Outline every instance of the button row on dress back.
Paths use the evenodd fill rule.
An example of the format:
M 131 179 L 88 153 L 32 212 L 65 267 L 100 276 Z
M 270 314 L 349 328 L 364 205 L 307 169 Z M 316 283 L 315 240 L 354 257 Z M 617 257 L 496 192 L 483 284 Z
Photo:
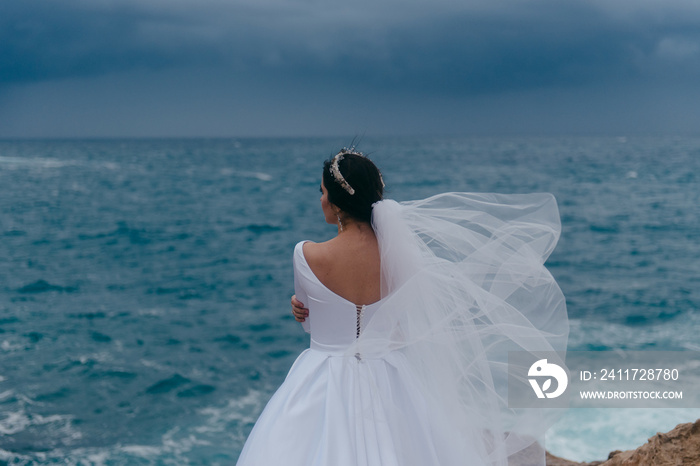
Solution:
M 361 329 L 361 321 L 364 311 L 365 305 L 356 305 L 357 314 L 356 327 L 356 338 L 359 338 Z

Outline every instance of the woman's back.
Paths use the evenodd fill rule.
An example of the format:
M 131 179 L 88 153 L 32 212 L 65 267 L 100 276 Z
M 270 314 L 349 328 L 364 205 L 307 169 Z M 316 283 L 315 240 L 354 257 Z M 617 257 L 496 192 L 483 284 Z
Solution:
M 324 243 L 304 243 L 303 252 L 307 262 L 313 273 L 324 286 L 334 293 L 357 305 L 367 305 L 380 300 L 380 256 L 376 238 L 373 232 L 364 230 L 347 231 Z

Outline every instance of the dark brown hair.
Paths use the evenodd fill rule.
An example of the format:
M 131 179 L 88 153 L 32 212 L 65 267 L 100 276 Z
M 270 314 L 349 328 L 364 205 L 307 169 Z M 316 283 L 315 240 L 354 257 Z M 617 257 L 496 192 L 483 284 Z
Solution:
M 325 161 L 323 167 L 323 182 L 328 194 L 328 200 L 354 219 L 365 222 L 371 222 L 372 205 L 383 198 L 383 183 L 380 172 L 373 162 L 365 156 L 354 153 L 346 153 L 338 163 L 340 174 L 355 191 L 352 195 L 345 190 L 341 184 L 336 181 L 331 172 L 331 167 L 334 156 Z

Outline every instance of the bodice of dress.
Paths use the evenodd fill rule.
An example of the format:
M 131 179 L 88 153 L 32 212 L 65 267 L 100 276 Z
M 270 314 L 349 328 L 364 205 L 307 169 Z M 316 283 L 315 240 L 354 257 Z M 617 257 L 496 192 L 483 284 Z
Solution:
M 311 334 L 310 348 L 331 353 L 343 353 L 356 339 L 370 320 L 379 306 L 380 302 L 358 307 L 353 303 L 329 290 L 313 273 L 306 260 L 303 253 L 303 241 L 296 245 L 293 256 L 295 292 L 296 296 L 309 310 L 309 316 L 303 324 L 304 329 Z

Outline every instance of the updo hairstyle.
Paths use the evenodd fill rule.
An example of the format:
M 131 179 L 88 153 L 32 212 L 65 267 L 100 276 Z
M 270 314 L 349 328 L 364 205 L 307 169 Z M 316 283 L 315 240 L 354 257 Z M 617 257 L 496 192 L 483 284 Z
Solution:
M 371 221 L 372 205 L 383 198 L 383 183 L 380 172 L 371 160 L 364 156 L 356 153 L 344 153 L 338 164 L 339 170 L 342 176 L 355 191 L 352 195 L 337 182 L 331 172 L 331 168 L 335 155 L 324 162 L 323 171 L 323 182 L 328 194 L 328 201 L 335 205 L 346 214 L 356 220 L 369 223 Z

